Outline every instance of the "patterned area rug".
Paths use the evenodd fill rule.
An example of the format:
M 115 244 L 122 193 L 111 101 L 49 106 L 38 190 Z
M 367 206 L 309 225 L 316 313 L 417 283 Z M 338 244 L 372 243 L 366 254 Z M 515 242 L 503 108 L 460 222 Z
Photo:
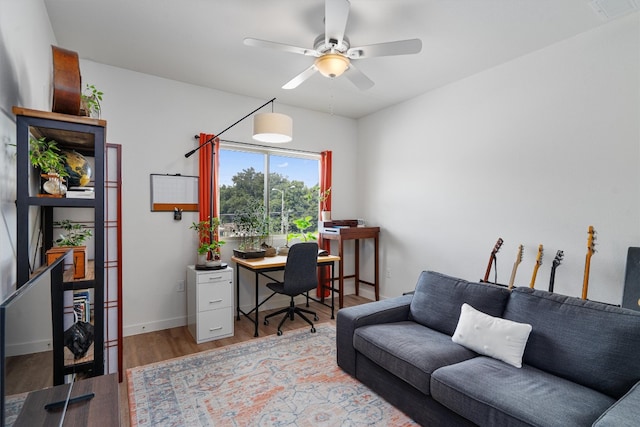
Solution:
M 401 412 L 344 372 L 336 365 L 335 326 L 328 324 L 319 324 L 314 335 L 306 328 L 286 332 L 280 338 L 274 335 L 166 361 L 127 370 L 131 426 L 364 426 L 368 425 L 401 426 L 417 425 Z

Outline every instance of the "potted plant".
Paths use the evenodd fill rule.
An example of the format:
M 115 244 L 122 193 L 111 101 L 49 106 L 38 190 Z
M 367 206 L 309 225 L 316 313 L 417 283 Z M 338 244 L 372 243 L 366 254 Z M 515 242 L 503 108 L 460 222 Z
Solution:
M 321 208 L 321 220 L 324 221 L 330 221 L 331 219 L 331 212 L 328 208 L 327 203 L 330 196 L 331 191 L 331 187 L 329 187 L 329 188 L 319 194 L 319 200 Z
M 80 113 L 79 115 L 99 118 L 101 114 L 101 106 L 100 102 L 103 98 L 103 92 L 98 90 L 94 85 L 86 84 L 85 90 L 81 94 L 81 98 Z
M 266 220 L 265 209 L 263 204 L 259 202 L 254 202 L 247 205 L 247 208 L 236 216 L 236 222 L 240 241 L 238 249 L 234 249 L 234 255 L 241 258 L 248 259 L 265 257 L 266 250 L 261 247 L 261 243 L 269 233 L 269 221 Z
M 78 223 L 74 223 L 67 219 L 60 221 L 53 222 L 54 227 L 64 230 L 66 234 L 61 234 L 59 238 L 54 241 L 56 246 L 50 249 L 46 252 L 47 258 L 47 264 L 50 264 L 64 254 L 69 248 L 73 248 L 74 279 L 80 279 L 85 277 L 87 270 L 86 251 L 85 240 L 92 236 L 92 232 L 86 225 Z
M 305 242 L 312 240 L 317 240 L 316 235 L 311 232 L 307 232 L 306 230 L 313 225 L 311 216 L 307 216 L 305 217 L 292 220 L 293 223 L 297 228 L 299 232 L 297 233 L 292 233 L 287 236 L 287 240 L 298 238 Z
M 68 177 L 68 172 L 65 167 L 65 155 L 62 153 L 55 140 L 48 140 L 44 137 L 36 139 L 30 136 L 29 149 L 30 164 L 41 171 L 41 176 L 47 180 L 43 185 L 44 191 L 53 196 L 61 197 L 66 194 L 67 186 L 63 183 L 64 177 Z
M 221 266 L 220 247 L 226 243 L 224 241 L 212 239 L 212 236 L 216 236 L 219 225 L 219 218 L 215 217 L 214 218 L 200 221 L 197 223 L 193 222 L 189 228 L 197 231 L 199 244 L 197 251 L 198 257 L 197 265 L 201 266 L 205 265 L 211 267 Z

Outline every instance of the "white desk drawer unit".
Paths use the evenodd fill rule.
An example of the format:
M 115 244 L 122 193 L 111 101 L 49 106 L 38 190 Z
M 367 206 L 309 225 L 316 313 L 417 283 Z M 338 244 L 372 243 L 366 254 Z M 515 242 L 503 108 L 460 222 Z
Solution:
M 198 344 L 208 341 L 233 336 L 234 332 L 233 311 L 234 304 L 233 297 L 233 271 L 230 267 L 220 270 L 196 270 L 192 265 L 187 267 L 187 301 L 188 329 Z

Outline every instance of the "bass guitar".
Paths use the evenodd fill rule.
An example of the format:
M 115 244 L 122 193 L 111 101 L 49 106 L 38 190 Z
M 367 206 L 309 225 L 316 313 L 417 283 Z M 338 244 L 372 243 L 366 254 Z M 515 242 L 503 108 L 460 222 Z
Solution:
M 490 274 L 492 267 L 496 260 L 496 255 L 500 249 L 503 243 L 503 239 L 499 237 L 490 255 L 489 261 L 488 264 L 483 281 L 484 282 L 488 282 Z
M 516 260 L 513 265 L 511 276 L 509 282 L 508 289 L 512 289 L 514 285 L 515 278 L 517 269 L 522 260 L 524 246 L 522 244 L 520 246 L 519 244 Z
M 589 276 L 590 270 L 590 264 L 591 258 L 595 250 L 595 230 L 593 226 L 589 226 L 588 231 L 587 251 L 586 256 L 584 275 L 582 293 L 582 299 L 587 299 L 588 287 Z
M 550 292 L 554 292 L 554 288 L 555 276 L 556 269 L 561 263 L 564 256 L 564 252 L 562 250 L 558 250 L 554 259 L 552 263 L 552 265 L 549 286 L 548 291 Z
M 537 273 L 539 268 L 542 263 L 543 253 L 543 246 L 544 245 L 540 244 L 538 249 L 538 253 L 536 258 L 536 262 L 534 268 L 531 280 L 529 287 L 533 289 L 535 284 Z

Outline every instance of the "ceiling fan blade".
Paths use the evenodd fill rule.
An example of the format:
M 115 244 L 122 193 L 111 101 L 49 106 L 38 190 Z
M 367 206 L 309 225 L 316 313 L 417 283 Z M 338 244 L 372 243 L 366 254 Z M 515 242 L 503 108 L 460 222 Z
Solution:
M 368 58 L 373 57 L 398 55 L 415 54 L 420 52 L 422 48 L 422 43 L 420 39 L 410 39 L 398 41 L 375 44 L 358 47 L 349 48 L 346 54 L 350 59 Z
M 349 13 L 350 4 L 348 0 L 325 0 L 325 44 L 329 45 L 331 39 L 337 40 L 337 46 L 341 48 L 343 40 Z
M 284 85 L 281 87 L 284 89 L 294 89 L 314 74 L 316 73 L 317 69 L 313 63 L 312 65 L 296 76 Z
M 374 86 L 374 82 L 370 79 L 358 69 L 351 63 L 347 69 L 344 74 L 358 89 L 362 90 L 366 90 Z
M 267 48 L 292 53 L 301 54 L 307 56 L 319 57 L 319 55 L 317 51 L 313 49 L 309 49 L 275 42 L 251 38 L 245 38 L 243 41 L 245 45 L 253 47 Z

